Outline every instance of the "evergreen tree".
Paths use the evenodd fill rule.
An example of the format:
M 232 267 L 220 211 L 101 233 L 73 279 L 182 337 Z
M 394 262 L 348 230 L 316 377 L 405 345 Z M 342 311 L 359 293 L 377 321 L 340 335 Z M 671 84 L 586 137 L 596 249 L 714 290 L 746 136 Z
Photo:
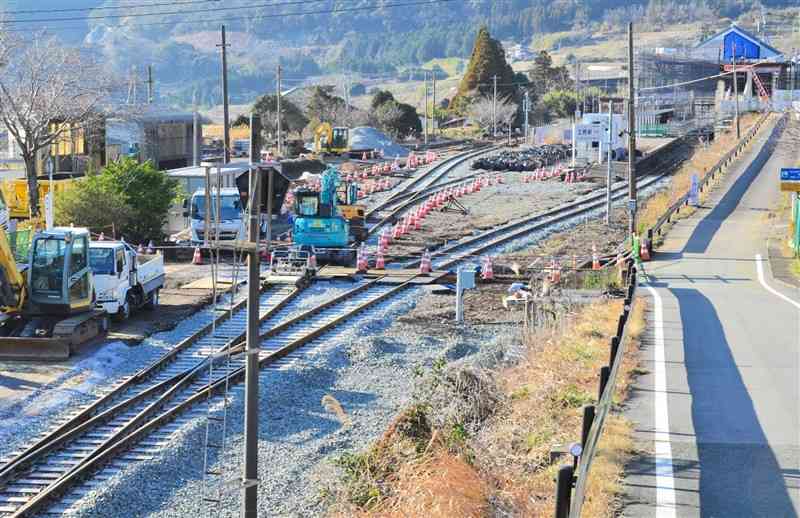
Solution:
M 513 85 L 514 73 L 511 67 L 506 61 L 505 52 L 501 43 L 491 37 L 487 28 L 484 26 L 479 29 L 467 69 L 458 88 L 458 93 L 452 104 L 454 110 L 463 113 L 472 99 L 485 95 L 493 95 L 494 77 L 497 76 L 498 96 L 514 96 L 516 92 Z

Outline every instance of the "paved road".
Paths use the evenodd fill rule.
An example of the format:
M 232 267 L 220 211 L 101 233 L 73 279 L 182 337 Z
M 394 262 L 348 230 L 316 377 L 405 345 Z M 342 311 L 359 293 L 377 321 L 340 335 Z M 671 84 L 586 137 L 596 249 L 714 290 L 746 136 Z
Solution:
M 650 299 L 648 320 L 650 332 L 642 353 L 648 373 L 637 384 L 627 415 L 636 425 L 636 440 L 646 453 L 632 462 L 625 481 L 626 499 L 625 517 L 797 517 L 800 506 L 800 292 L 772 279 L 767 258 L 768 211 L 777 206 L 780 196 L 776 179 L 779 167 L 800 164 L 800 130 L 794 122 L 780 134 L 774 151 L 767 142 L 768 127 L 697 214 L 677 224 L 647 270 L 651 287 L 641 290 Z M 764 284 L 759 280 L 757 254 L 763 256 Z

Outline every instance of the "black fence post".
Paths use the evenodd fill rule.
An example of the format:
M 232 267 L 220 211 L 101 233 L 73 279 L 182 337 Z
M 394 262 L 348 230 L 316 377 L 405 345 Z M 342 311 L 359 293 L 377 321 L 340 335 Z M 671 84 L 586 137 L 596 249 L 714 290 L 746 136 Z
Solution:
M 564 465 L 559 468 L 557 476 L 556 487 L 555 518 L 568 518 L 570 510 L 571 503 L 574 469 L 572 465 Z
M 618 352 L 619 346 L 619 336 L 615 336 L 611 338 L 609 365 L 614 365 L 615 360 Z
M 610 375 L 610 366 L 605 366 L 601 368 L 600 373 L 599 387 L 598 398 L 597 397 L 598 403 L 601 399 L 609 379 Z
M 586 445 L 591 428 L 595 415 L 595 405 L 583 405 L 583 415 L 581 437 L 581 446 L 585 452 Z

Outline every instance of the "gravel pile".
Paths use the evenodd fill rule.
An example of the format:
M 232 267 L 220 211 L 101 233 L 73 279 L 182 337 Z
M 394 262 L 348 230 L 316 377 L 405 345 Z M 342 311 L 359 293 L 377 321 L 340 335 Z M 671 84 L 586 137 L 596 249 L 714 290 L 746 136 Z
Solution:
M 430 367 L 437 358 L 487 365 L 492 365 L 505 356 L 516 340 L 515 331 L 509 327 L 457 328 L 445 322 L 438 331 L 430 332 L 430 325 L 398 320 L 397 316 L 413 314 L 415 303 L 433 297 L 419 288 L 380 308 L 367 312 L 354 321 L 322 337 L 303 351 L 302 358 L 285 370 L 265 370 L 261 377 L 259 476 L 261 481 L 259 491 L 259 516 L 317 516 L 325 513 L 325 493 L 338 475 L 332 461 L 344 452 L 358 451 L 382 434 L 388 422 L 408 403 L 418 367 Z M 94 517 L 114 515 L 166 517 L 209 516 L 216 513 L 202 504 L 203 496 L 216 497 L 216 490 L 206 490 L 201 479 L 205 425 L 202 419 L 196 419 L 175 434 L 169 447 L 162 450 L 154 460 L 133 465 L 87 496 L 71 516 Z M 235 478 L 241 471 L 241 430 L 243 399 L 240 389 L 232 397 L 228 446 L 222 456 L 215 456 L 213 467 L 224 471 L 224 478 Z M 219 516 L 238 516 L 238 494 L 224 494 Z M 327 394 L 341 405 L 343 412 L 340 416 L 326 409 L 321 402 Z
M 386 158 L 393 158 L 398 157 L 403 158 L 407 157 L 409 153 L 408 149 L 398 144 L 390 137 L 373 127 L 357 127 L 350 130 L 350 148 L 356 150 L 360 150 L 373 149 L 377 151 L 381 151 Z

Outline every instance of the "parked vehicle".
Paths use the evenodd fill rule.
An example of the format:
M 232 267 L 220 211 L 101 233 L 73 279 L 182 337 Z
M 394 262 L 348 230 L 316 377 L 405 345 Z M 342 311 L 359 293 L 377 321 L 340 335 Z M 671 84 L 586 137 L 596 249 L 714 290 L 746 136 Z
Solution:
M 117 320 L 127 319 L 133 310 L 140 308 L 153 309 L 158 305 L 159 291 L 164 285 L 165 277 L 163 256 L 138 254 L 135 249 L 123 241 L 91 241 L 89 251 L 89 261 L 93 274 L 96 305 Z
M 219 221 L 217 221 L 217 190 L 213 188 L 210 194 L 211 206 L 207 208 L 206 188 L 199 188 L 187 201 L 184 208 L 184 216 L 189 218 L 190 241 L 193 245 L 205 242 L 206 215 L 208 211 L 209 227 L 209 239 L 214 239 L 218 236 L 222 241 L 245 240 L 246 236 L 242 203 L 239 191 L 235 188 L 223 188 L 219 190 Z

